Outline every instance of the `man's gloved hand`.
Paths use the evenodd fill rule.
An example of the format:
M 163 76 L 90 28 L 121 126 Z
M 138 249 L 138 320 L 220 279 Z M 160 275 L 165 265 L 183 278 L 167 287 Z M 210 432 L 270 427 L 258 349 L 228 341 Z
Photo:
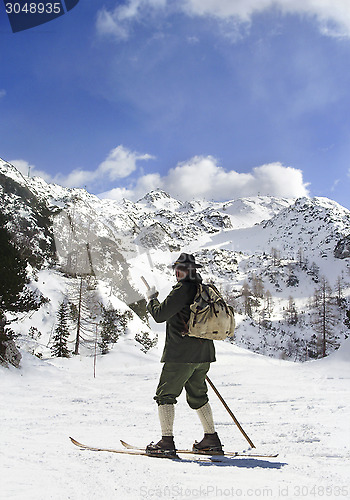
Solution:
M 146 293 L 148 300 L 150 300 L 158 297 L 159 293 L 156 289 L 155 286 L 152 286 Z

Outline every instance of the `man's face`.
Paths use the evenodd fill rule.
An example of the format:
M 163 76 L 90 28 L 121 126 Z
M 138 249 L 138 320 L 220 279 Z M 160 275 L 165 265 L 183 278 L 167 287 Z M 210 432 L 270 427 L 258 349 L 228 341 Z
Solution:
M 189 270 L 182 266 L 176 266 L 175 269 L 175 274 L 177 281 L 179 281 L 185 278 L 188 274 Z

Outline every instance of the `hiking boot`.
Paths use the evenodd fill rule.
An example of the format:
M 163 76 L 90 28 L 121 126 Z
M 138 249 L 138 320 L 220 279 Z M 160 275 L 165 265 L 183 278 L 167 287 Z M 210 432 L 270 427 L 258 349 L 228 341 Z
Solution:
M 159 442 L 155 444 L 152 441 L 146 448 L 146 452 L 148 455 L 162 457 L 173 458 L 177 458 L 175 445 L 173 436 L 162 436 L 162 438 Z
M 196 441 L 193 445 L 193 451 L 196 452 L 206 454 L 212 454 L 223 455 L 224 453 L 221 442 L 216 432 L 212 434 L 205 433 L 203 440 L 198 443 Z

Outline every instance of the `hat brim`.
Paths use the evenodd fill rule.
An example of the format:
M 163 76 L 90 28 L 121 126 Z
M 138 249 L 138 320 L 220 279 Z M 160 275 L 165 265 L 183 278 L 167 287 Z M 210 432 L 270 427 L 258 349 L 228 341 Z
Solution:
M 172 264 L 166 267 L 173 269 L 178 265 L 180 266 L 187 267 L 197 268 L 201 268 L 204 266 L 199 264 L 193 263 L 189 263 L 176 261 Z

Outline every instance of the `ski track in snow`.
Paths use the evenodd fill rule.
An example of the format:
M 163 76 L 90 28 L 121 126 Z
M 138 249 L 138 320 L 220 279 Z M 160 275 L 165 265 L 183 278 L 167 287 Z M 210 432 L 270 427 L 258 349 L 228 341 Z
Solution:
M 119 499 L 166 498 L 177 499 L 200 498 L 350 498 L 349 466 L 350 446 L 349 341 L 336 353 L 326 359 L 302 364 L 273 359 L 257 355 L 224 342 L 216 344 L 218 361 L 213 364 L 209 375 L 255 445 L 257 453 L 279 453 L 278 458 L 228 458 L 222 463 L 211 463 L 185 457 L 182 463 L 161 459 L 80 450 L 71 444 L 69 435 L 88 445 L 120 448 L 119 438 L 140 446 L 160 438 L 157 410 L 153 397 L 161 367 L 159 347 L 145 355 L 136 349 L 133 341 L 126 338 L 120 340 L 109 355 L 98 358 L 96 378 L 93 377 L 93 359 L 85 357 L 44 362 L 24 353 L 21 370 L 0 368 L 2 401 L 0 413 L 2 433 L 0 455 L 0 465 L 2 473 L 0 497 L 6 499 Z M 183 393 L 176 407 L 175 438 L 178 448 L 187 448 L 202 437 L 202 429 L 197 415 L 188 407 Z M 208 389 L 218 432 L 227 450 L 247 450 L 247 443 L 214 393 Z

